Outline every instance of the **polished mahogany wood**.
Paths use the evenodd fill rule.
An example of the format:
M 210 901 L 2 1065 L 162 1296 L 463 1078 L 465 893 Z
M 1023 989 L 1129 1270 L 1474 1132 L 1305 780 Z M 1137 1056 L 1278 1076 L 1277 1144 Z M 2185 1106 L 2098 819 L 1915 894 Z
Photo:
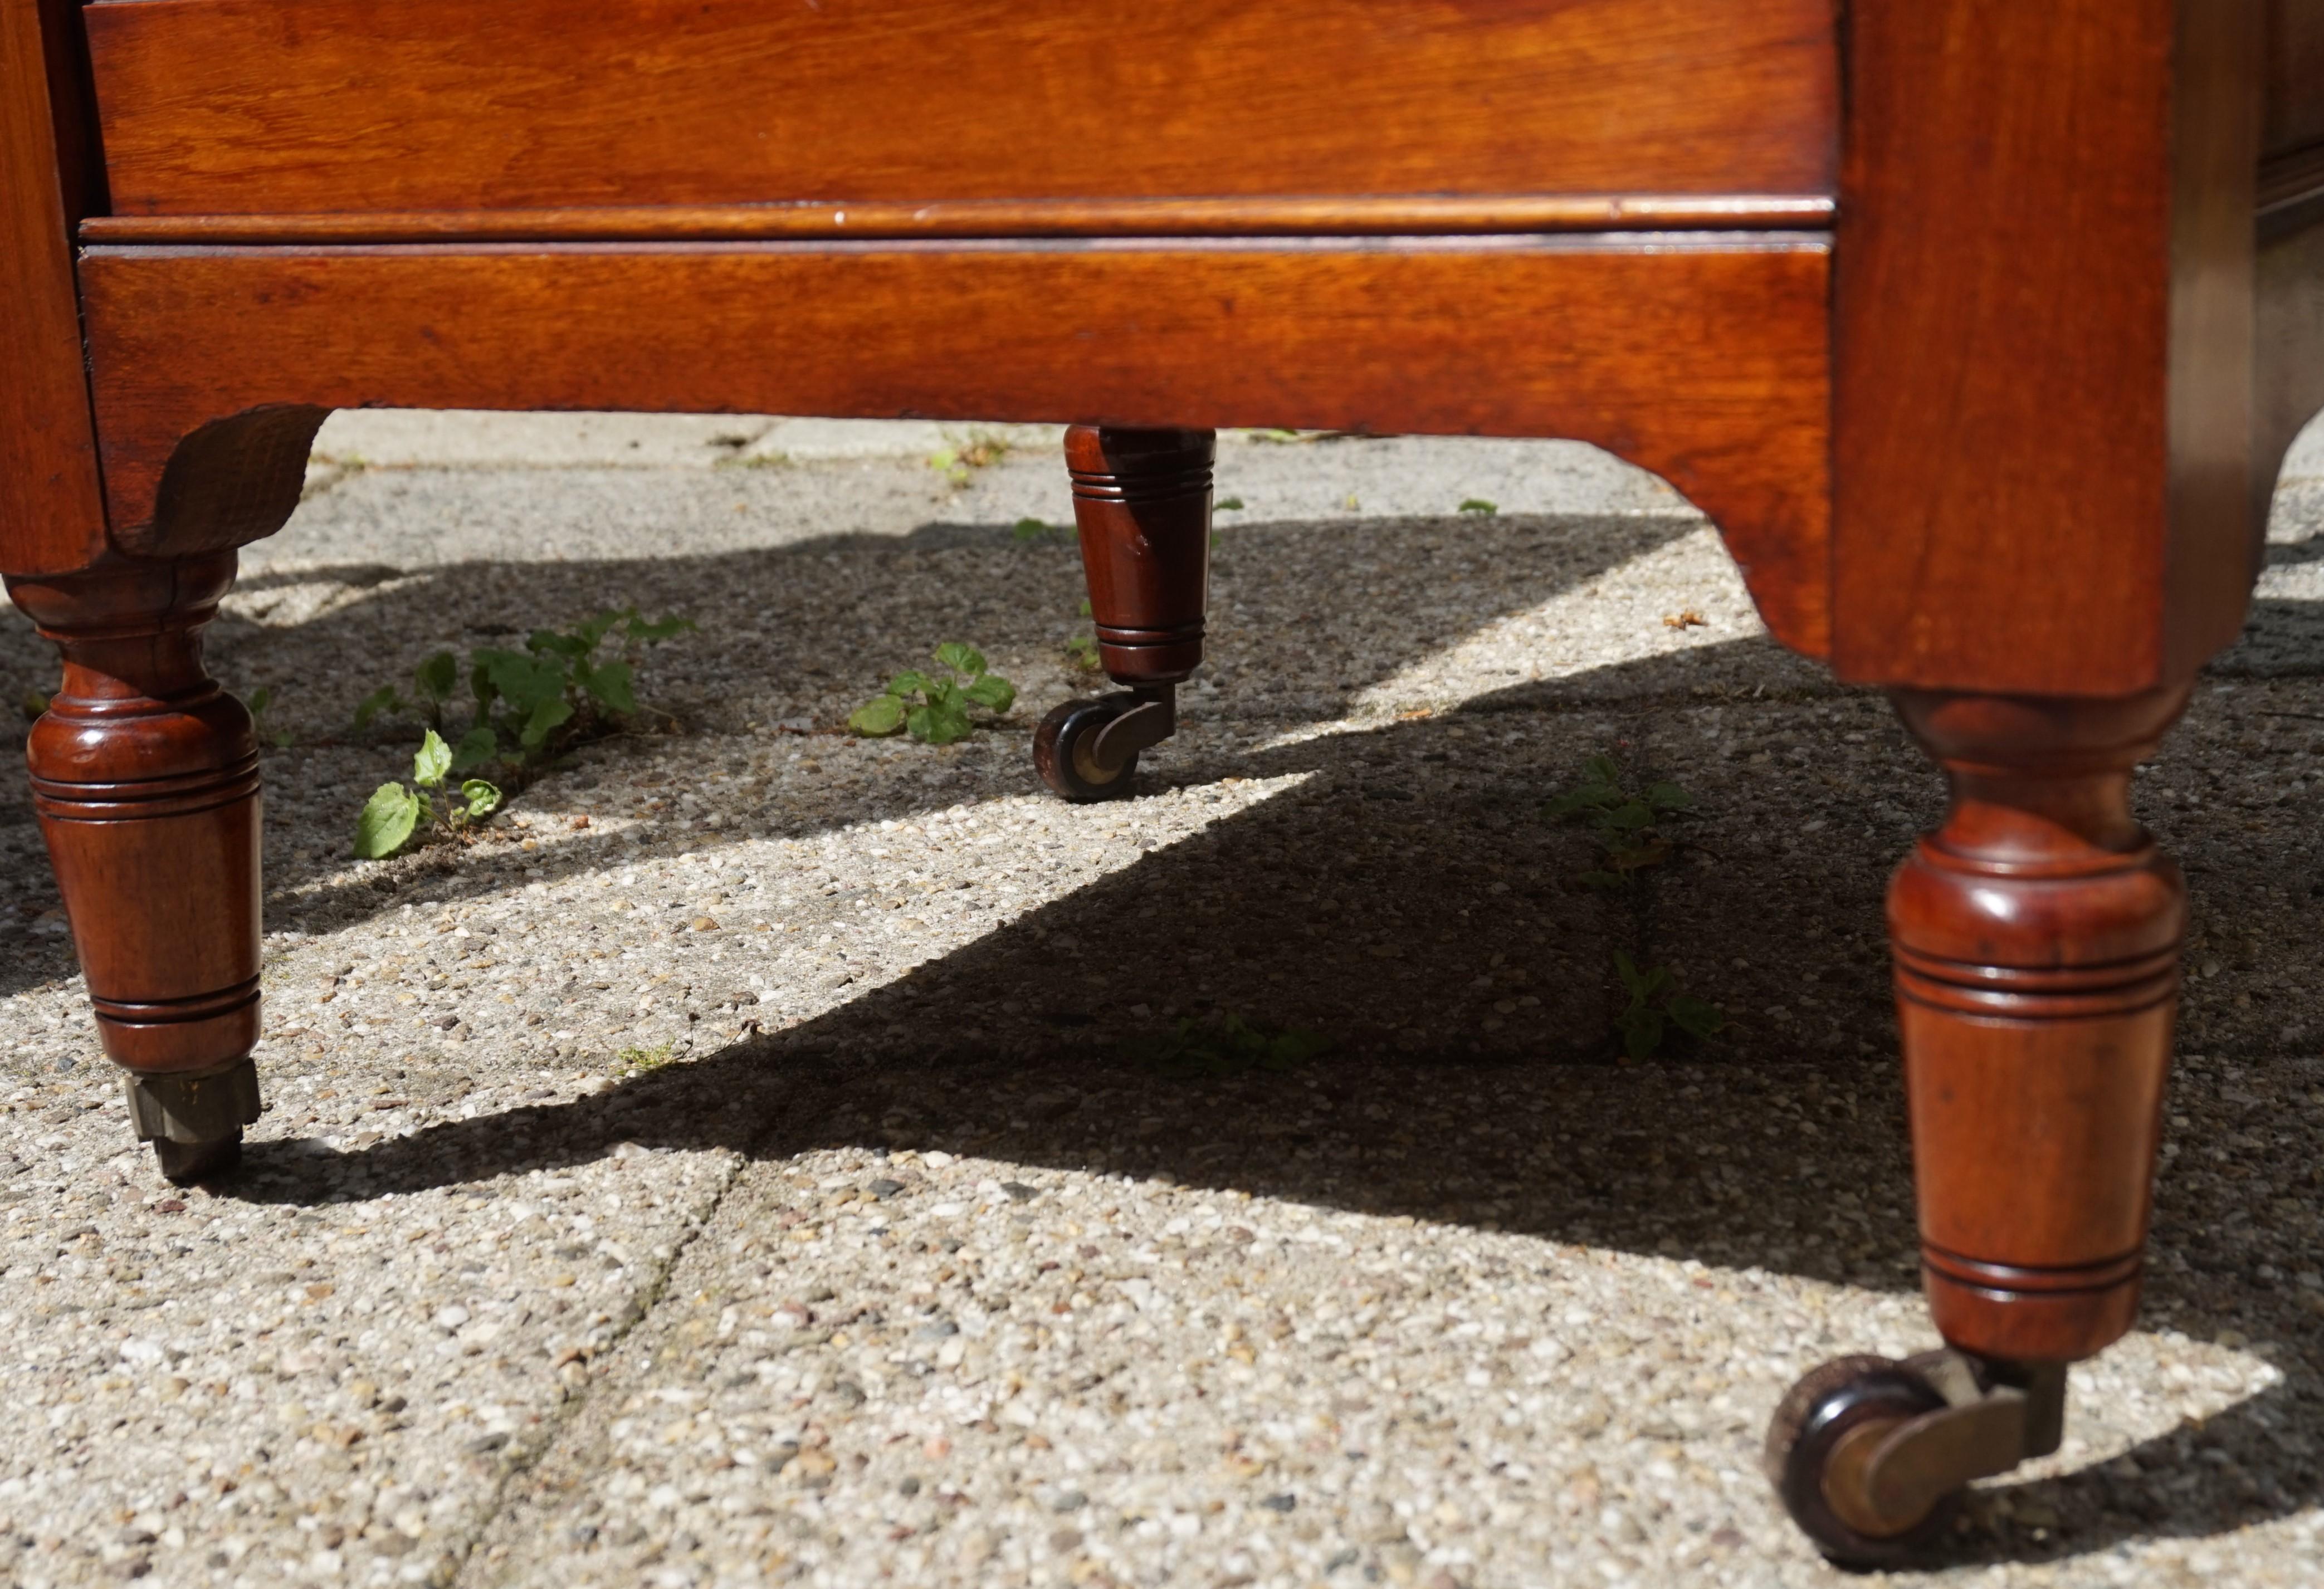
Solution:
M 1253 236 L 1447 235 L 1563 232 L 1822 229 L 1831 223 L 1835 205 L 1828 196 L 1640 194 L 1601 196 L 1517 195 L 1217 198 L 1008 199 L 579 207 L 266 215 L 101 216 L 83 221 L 78 234 L 86 243 L 145 244 L 170 243 L 272 244 L 484 242 L 743 241 L 788 239 L 1001 238 L 1084 236 Z
M 1176 684 L 1191 675 L 1202 660 L 1208 583 L 1215 436 L 1212 431 L 1104 428 L 1077 425 L 1067 429 L 1065 444 L 1079 540 L 1101 664 L 1115 682 L 1133 687 Z
M 1849 7 L 1849 79 L 1835 293 L 1834 666 L 1853 681 L 1997 692 L 2128 695 L 2183 677 L 2238 631 L 2252 576 L 2247 538 L 2253 343 L 2250 300 L 2258 131 L 2259 8 L 2249 0 L 1859 0 Z
M 46 572 L 79 566 L 102 552 L 105 520 L 67 225 L 70 212 L 62 161 L 71 153 L 71 114 L 66 114 L 67 142 L 60 148 L 56 105 L 49 85 L 53 56 L 43 26 L 43 0 L 0 0 L 0 534 L 8 568 Z M 78 180 L 69 188 L 76 199 L 83 191 Z
M 2184 882 L 2129 812 L 2130 775 L 2185 706 L 2185 685 L 2119 700 L 2062 700 L 1901 691 L 1895 699 L 1909 728 L 1950 776 L 1950 810 L 1897 873 L 1887 896 L 1928 1299 L 1945 1340 L 1972 1354 L 2021 1362 L 2076 1359 L 2097 1353 L 2127 1330 L 2135 1312 L 2187 909 Z
M 1094 422 L 1131 427 L 1295 425 L 1356 430 L 1584 437 L 1661 473 L 1719 521 L 1773 630 L 1811 655 L 1824 648 L 1828 424 L 1825 246 L 1817 235 L 1720 234 L 1661 237 L 1088 243 L 88 250 L 81 268 L 115 537 L 123 547 L 154 556 L 217 545 L 217 519 L 180 520 L 162 485 L 174 455 L 202 427 L 281 405 L 742 411 Z M 261 535 L 274 525 L 253 514 L 232 535 Z
M 1830 193 L 1837 79 L 1831 0 L 1176 0 L 1169 5 L 1099 6 L 1078 0 L 627 0 L 576 12 L 564 0 L 135 0 L 87 10 L 115 208 L 124 214 L 742 203 L 769 200 L 1452 193 Z
M 260 1035 L 260 783 L 256 739 L 248 712 L 204 671 L 199 636 L 234 578 L 233 553 L 168 561 L 111 560 L 71 575 L 10 578 L 8 594 L 63 653 L 63 682 L 27 739 L 35 809 L 63 897 L 104 1049 L 117 1064 L 143 1074 L 216 1071 L 246 1055 Z

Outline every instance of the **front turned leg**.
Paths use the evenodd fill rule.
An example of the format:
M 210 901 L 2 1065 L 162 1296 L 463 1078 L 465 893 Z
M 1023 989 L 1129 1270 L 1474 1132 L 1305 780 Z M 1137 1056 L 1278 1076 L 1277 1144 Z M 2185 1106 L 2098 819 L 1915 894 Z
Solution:
M 72 575 L 10 579 L 9 594 L 63 654 L 63 683 L 27 740 L 34 801 L 106 1054 L 125 1070 L 131 1116 L 140 1140 L 153 1142 L 163 1174 L 181 1184 L 228 1168 L 238 1157 L 243 1125 L 256 1120 L 260 1098 L 250 1053 L 260 1033 L 260 769 L 251 716 L 204 671 L 199 636 L 234 578 L 235 556 L 228 552 L 172 560 L 116 560 Z
M 1036 767 L 1051 789 L 1069 800 L 1093 802 L 1129 792 L 1139 754 L 1175 732 L 1176 689 L 1201 663 L 1207 589 L 1215 433 L 1208 430 L 1127 429 L 1072 427 L 1065 436 L 1077 527 L 1102 666 L 1125 693 L 1065 703 L 1045 717 L 1034 738 Z
M 1943 1529 L 1961 1486 L 2055 1449 L 2061 1438 L 2066 1364 L 2098 1354 L 2130 1328 L 2138 1298 L 2186 914 L 2183 881 L 2129 811 L 2130 776 L 2186 704 L 2187 689 L 2115 700 L 2060 700 L 1898 692 L 1895 704 L 1917 739 L 1947 769 L 1952 799 L 1944 825 L 1923 838 L 1891 883 L 1888 911 L 1914 1152 L 1925 1295 L 1948 1350 L 1903 1363 L 1845 1358 L 1811 1373 L 1779 1408 L 1768 1441 L 1768 1470 L 1792 1514 L 1831 1557 L 1856 1565 L 1895 1564 Z

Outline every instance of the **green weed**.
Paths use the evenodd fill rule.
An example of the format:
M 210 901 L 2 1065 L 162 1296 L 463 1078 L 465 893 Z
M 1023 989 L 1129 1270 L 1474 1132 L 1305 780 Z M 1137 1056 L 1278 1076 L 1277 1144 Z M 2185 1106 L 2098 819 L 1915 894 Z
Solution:
M 653 1048 L 626 1047 L 617 1052 L 616 1058 L 616 1075 L 623 1078 L 647 1074 L 669 1063 L 673 1057 L 674 1042 L 666 1042 Z
M 1296 1029 L 1269 1030 L 1251 1024 L 1230 1012 L 1206 1020 L 1182 1017 L 1170 1033 L 1142 1044 L 1139 1056 L 1160 1074 L 1174 1079 L 1229 1076 L 1254 1070 L 1285 1071 L 1330 1051 L 1332 1040 L 1312 1032 Z
M 849 730 L 866 738 L 888 737 L 902 730 L 924 743 L 942 746 L 967 738 L 977 725 L 969 713 L 975 707 L 998 716 L 1007 714 L 1017 695 L 1013 684 L 988 671 L 987 658 L 972 646 L 950 641 L 935 649 L 933 674 L 909 669 L 892 677 L 885 692 L 862 706 L 848 720 Z
M 955 445 L 941 449 L 929 456 L 929 467 L 945 475 L 954 486 L 964 486 L 972 481 L 976 473 L 1001 461 L 1010 451 L 1010 445 L 1001 438 L 980 435 Z
M 1458 509 L 1459 513 L 1489 517 L 1498 515 L 1498 505 L 1489 500 L 1471 498 L 1462 501 Z
M 1214 503 L 1215 511 L 1237 511 L 1245 510 L 1245 504 L 1240 497 L 1229 497 Z
M 286 747 L 292 742 L 293 737 L 288 730 L 269 730 L 265 722 L 265 716 L 273 702 L 273 693 L 270 687 L 262 686 L 252 693 L 244 703 L 253 719 L 254 730 L 263 740 L 278 748 Z
M 641 714 L 633 686 L 643 649 L 697 628 L 690 620 L 673 617 L 647 621 L 634 607 L 598 613 L 570 630 L 534 629 L 522 652 L 482 647 L 470 652 L 466 675 L 474 708 L 470 725 L 452 745 L 452 771 L 459 772 L 496 761 L 516 768 L 545 758 L 616 720 Z M 457 657 L 448 649 L 431 656 L 414 672 L 415 700 L 407 700 L 394 685 L 383 686 L 364 698 L 355 710 L 354 727 L 361 732 L 380 716 L 425 716 L 429 729 L 440 731 L 463 674 Z M 626 643 L 622 656 L 601 660 L 598 654 L 607 639 L 616 638 Z
M 429 833 L 457 837 L 489 815 L 502 803 L 502 791 L 481 778 L 462 780 L 456 791 L 445 788 L 456 759 L 452 749 L 432 727 L 427 732 L 413 762 L 414 788 L 393 781 L 381 785 L 358 815 L 352 852 L 360 859 L 377 859 L 394 855 L 425 828 Z
M 1614 951 L 1617 970 L 1628 997 L 1628 1006 L 1616 1016 L 1615 1026 L 1628 1059 L 1640 1062 L 1657 1054 L 1669 1027 L 1674 1026 L 1695 1040 L 1709 1039 L 1728 1024 L 1722 1012 L 1714 1006 L 1679 989 L 1670 970 L 1658 966 L 1641 970 L 1626 951 Z
M 1041 519 L 1028 517 L 1019 520 L 1012 528 L 1013 539 L 1019 545 L 1045 544 L 1056 542 L 1074 543 L 1078 539 L 1077 527 L 1072 524 L 1054 525 Z
M 1657 782 L 1638 792 L 1625 786 L 1618 764 L 1611 757 L 1598 755 L 1584 762 L 1582 782 L 1547 803 L 1544 816 L 1583 821 L 1594 830 L 1601 850 L 1600 865 L 1581 874 L 1580 880 L 1594 887 L 1618 887 L 1645 868 L 1662 864 L 1674 846 L 1658 829 L 1661 820 L 1690 812 L 1693 805 L 1693 795 L 1674 782 Z

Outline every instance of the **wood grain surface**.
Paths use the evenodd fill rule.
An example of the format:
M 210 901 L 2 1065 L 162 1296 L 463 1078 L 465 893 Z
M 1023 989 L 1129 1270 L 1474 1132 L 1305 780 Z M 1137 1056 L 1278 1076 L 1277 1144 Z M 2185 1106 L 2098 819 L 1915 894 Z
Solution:
M 199 637 L 235 576 L 235 556 L 228 552 L 180 561 L 110 560 L 95 569 L 59 577 L 10 578 L 9 594 L 63 654 L 64 679 L 27 738 L 34 807 L 64 900 L 103 1047 L 114 1061 L 141 1073 L 210 1072 L 247 1054 L 260 1035 L 261 794 L 257 741 L 249 712 L 205 671 Z
M 1642 230 L 1827 229 L 1835 208 L 1830 197 L 1722 195 L 1506 196 L 1303 198 L 1290 197 L 1004 200 L 632 207 L 271 215 L 94 216 L 80 225 L 79 239 L 90 243 L 329 244 L 410 242 L 575 242 L 1117 236 L 1468 234 Z
M 1861 0 L 1850 9 L 1849 128 L 1836 254 L 1835 663 L 1844 677 L 1867 682 L 2034 693 L 2127 695 L 2185 675 L 2238 631 L 2251 578 L 2248 530 L 2253 335 L 2250 307 L 2260 12 L 2244 0 L 2181 5 L 2176 0 Z
M 2188 907 L 2184 880 L 2129 811 L 2130 778 L 2186 704 L 2184 686 L 2118 700 L 2038 700 L 1899 692 L 1896 705 L 1917 739 L 1948 772 L 1951 803 L 1943 826 L 1924 837 L 1894 879 L 1886 900 L 1905 1066 L 1926 1290 L 1936 1323 L 1950 1346 L 2006 1361 L 2067 1361 L 2092 1355 L 2127 1331 L 2136 1309 Z
M 50 51 L 44 41 L 42 0 L 0 0 L 0 572 L 40 573 L 77 566 L 97 555 L 104 546 L 105 520 L 72 270 L 56 125 L 48 84 Z
M 1098 6 L 1077 0 L 613 0 L 577 11 L 563 0 L 131 0 L 87 10 L 115 212 L 125 214 L 456 209 L 818 199 L 1474 193 L 1829 193 L 1838 103 L 1831 0 L 1178 0 L 1170 5 Z
M 1663 475 L 1720 522 L 1777 636 L 1810 654 L 1824 649 L 1827 624 L 1828 249 L 1806 234 L 1605 239 L 816 245 L 730 244 L 364 249 L 91 249 L 82 264 L 109 492 L 123 543 L 143 552 L 196 550 L 211 530 L 157 512 L 163 472 L 181 439 L 206 424 L 270 405 L 741 411 L 1099 423 L 1139 427 L 1288 426 L 1397 432 L 1576 437 L 1595 442 Z

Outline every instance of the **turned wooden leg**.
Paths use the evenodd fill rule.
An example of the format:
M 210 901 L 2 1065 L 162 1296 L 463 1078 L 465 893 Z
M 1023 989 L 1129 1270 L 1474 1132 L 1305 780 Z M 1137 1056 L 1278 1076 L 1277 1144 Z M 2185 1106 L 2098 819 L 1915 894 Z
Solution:
M 1205 430 L 1124 429 L 1082 426 L 1068 429 L 1065 441 L 1079 537 L 1102 666 L 1126 693 L 1102 699 L 1069 702 L 1046 717 L 1034 739 L 1037 767 L 1054 790 L 1070 800 L 1111 798 L 1129 791 L 1139 754 L 1175 731 L 1175 688 L 1201 665 L 1207 586 L 1215 433 Z
M 1837 1559 L 1870 1566 L 1898 1561 L 1938 1530 L 1961 1485 L 2056 1449 L 2062 1436 L 2066 1363 L 2097 1354 L 2128 1330 L 2136 1309 L 2186 919 L 2183 881 L 2129 811 L 2131 775 L 2186 704 L 2184 687 L 2123 699 L 2040 699 L 1899 691 L 1899 713 L 1950 780 L 1950 810 L 1895 874 L 1888 901 L 1928 1303 L 1950 1350 L 1900 1364 L 1855 1357 L 1823 1365 L 1793 1389 L 1770 1431 L 1766 1465 L 1794 1517 Z
M 249 1054 L 260 1033 L 260 782 L 256 739 L 248 712 L 205 673 L 198 638 L 235 576 L 231 551 L 171 560 L 116 560 L 73 575 L 9 580 L 9 594 L 63 654 L 63 683 L 27 741 L 36 811 L 56 873 L 106 1052 L 126 1070 L 132 1119 L 172 1180 L 189 1180 L 226 1167 L 237 1154 L 242 1127 L 258 1117 L 258 1088 Z
M 1949 773 L 1952 804 L 1943 827 L 1923 839 L 1891 886 L 1888 909 L 1913 1134 L 1925 1288 L 1937 1325 L 1949 1344 L 1981 1357 L 2055 1363 L 2093 1355 L 2127 1331 L 2135 1313 L 2178 987 L 2186 894 L 2179 873 L 2129 812 L 2131 773 L 2185 705 L 2186 689 L 2116 701 L 2061 701 L 1904 693 L 1896 701 L 1910 729 Z

